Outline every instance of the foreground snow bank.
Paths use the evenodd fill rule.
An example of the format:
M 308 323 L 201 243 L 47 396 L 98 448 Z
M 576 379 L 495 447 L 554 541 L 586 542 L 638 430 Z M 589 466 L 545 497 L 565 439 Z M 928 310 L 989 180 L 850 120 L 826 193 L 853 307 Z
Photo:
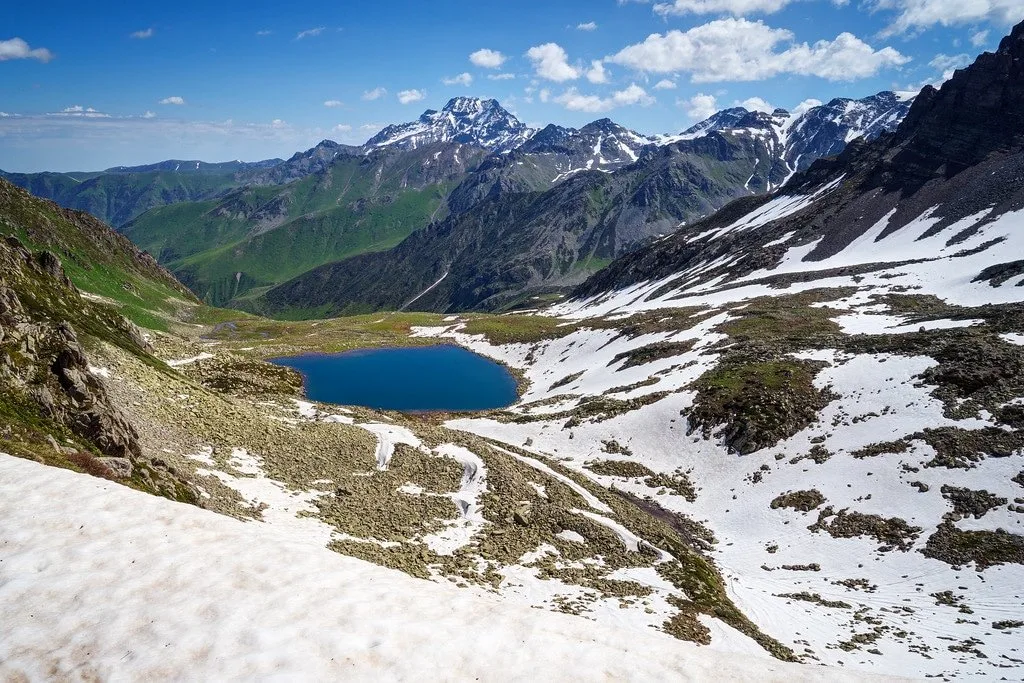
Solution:
M 486 594 L 426 582 L 358 560 L 291 541 L 287 536 L 259 523 L 246 523 L 130 490 L 112 483 L 0 454 L 0 597 L 5 623 L 0 639 L 0 679 L 177 679 L 356 678 L 476 680 L 596 679 L 749 680 L 854 680 L 856 676 L 839 671 L 788 665 L 764 658 L 722 654 L 658 636 L 622 632 L 573 617 L 513 605 Z

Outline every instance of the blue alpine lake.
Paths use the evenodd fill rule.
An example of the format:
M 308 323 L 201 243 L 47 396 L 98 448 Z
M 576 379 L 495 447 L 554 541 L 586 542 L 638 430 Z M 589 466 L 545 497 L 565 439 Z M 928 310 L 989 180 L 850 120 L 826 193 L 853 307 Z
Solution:
M 436 346 L 365 349 L 336 354 L 310 354 L 272 359 L 274 364 L 295 369 L 303 375 L 307 397 L 318 402 L 412 412 L 441 411 L 476 411 L 506 407 L 517 400 L 516 380 L 504 366 L 457 346 Z

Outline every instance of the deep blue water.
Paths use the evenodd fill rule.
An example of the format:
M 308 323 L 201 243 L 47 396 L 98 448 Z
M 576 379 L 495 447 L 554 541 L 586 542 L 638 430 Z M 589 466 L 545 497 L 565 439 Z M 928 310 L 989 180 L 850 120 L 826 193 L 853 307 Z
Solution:
M 488 359 L 457 346 L 437 346 L 356 350 L 339 354 L 311 354 L 273 359 L 273 363 L 298 370 L 304 377 L 307 397 L 319 402 L 403 411 L 474 411 L 506 407 L 517 400 L 516 381 L 506 368 Z

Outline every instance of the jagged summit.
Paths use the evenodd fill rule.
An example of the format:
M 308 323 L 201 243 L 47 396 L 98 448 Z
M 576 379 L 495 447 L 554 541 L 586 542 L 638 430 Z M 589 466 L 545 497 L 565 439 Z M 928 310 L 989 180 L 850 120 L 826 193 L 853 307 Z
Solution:
M 734 107 L 718 111 L 709 117 L 695 124 L 678 135 L 674 136 L 664 136 L 661 140 L 664 144 L 680 140 L 696 138 L 712 132 L 735 127 L 738 122 L 750 113 L 745 107 Z
M 927 85 L 917 98 L 896 134 L 900 151 L 893 161 L 918 166 L 927 164 L 929 174 L 944 166 L 944 174 L 950 176 L 998 151 L 1019 151 L 1024 145 L 1024 21 L 1003 39 L 997 51 L 982 53 L 972 65 L 959 70 L 938 89 Z
M 519 148 L 522 153 L 532 155 L 546 155 L 555 157 L 560 179 L 584 170 L 611 171 L 637 160 L 643 147 L 654 144 L 654 140 L 622 126 L 606 117 L 587 124 L 579 129 L 550 125 L 541 130 Z
M 758 138 L 767 144 L 787 179 L 797 172 L 807 169 L 816 159 L 840 153 L 849 142 L 858 138 L 871 140 L 886 132 L 894 131 L 907 114 L 916 96 L 914 93 L 884 91 L 861 99 L 838 98 L 798 113 L 779 108 L 770 113 L 738 107 L 721 110 L 678 135 L 658 137 L 659 144 L 672 144 L 717 133 L 733 137 L 742 136 Z
M 502 107 L 497 100 L 466 97 L 457 97 L 450 100 L 441 111 L 426 110 L 417 121 L 388 126 L 367 141 L 365 148 L 370 149 L 388 148 L 415 149 L 424 145 L 442 142 L 453 142 L 473 145 L 497 152 L 506 152 L 517 147 L 530 138 L 535 131 L 524 124 Z

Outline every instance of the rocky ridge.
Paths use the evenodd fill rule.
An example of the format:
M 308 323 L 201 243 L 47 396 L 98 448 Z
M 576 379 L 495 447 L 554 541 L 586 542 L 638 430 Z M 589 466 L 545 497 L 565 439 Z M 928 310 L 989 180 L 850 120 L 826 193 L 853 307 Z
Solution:
M 445 142 L 452 142 L 480 147 L 498 153 L 508 152 L 526 142 L 535 132 L 502 107 L 496 100 L 464 97 L 458 97 L 450 100 L 440 111 L 428 110 L 415 122 L 387 126 L 365 143 L 364 149 L 371 150 L 383 148 L 414 149 L 426 145 Z

